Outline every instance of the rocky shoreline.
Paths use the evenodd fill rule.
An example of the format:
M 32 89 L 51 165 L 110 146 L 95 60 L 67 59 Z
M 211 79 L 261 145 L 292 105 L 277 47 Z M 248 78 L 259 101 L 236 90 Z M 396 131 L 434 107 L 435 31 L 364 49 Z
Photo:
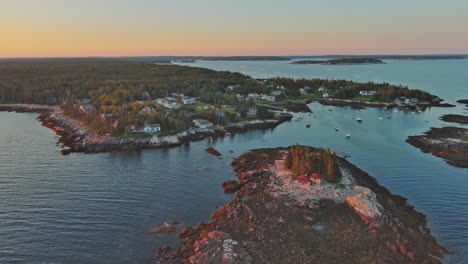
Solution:
M 245 132 L 249 130 L 273 128 L 283 123 L 292 119 L 292 115 L 288 114 L 283 114 L 274 119 L 268 120 L 256 120 L 244 121 L 237 123 L 229 124 L 222 128 L 206 129 L 190 129 L 176 135 L 164 136 L 153 135 L 146 138 L 130 138 L 126 139 L 109 136 L 103 136 L 97 135 L 88 130 L 78 121 L 64 115 L 59 108 L 54 106 L 24 105 L 0 105 L 0 111 L 18 112 L 23 113 L 27 112 L 40 114 L 37 119 L 45 126 L 53 130 L 59 137 L 59 142 L 62 147 L 61 153 L 65 155 L 75 152 L 90 153 L 97 153 L 117 151 L 125 151 L 145 149 L 164 148 L 178 146 L 188 142 L 201 140 L 207 137 L 217 137 L 226 135 L 226 132 L 233 133 Z
M 453 127 L 444 127 L 440 128 L 432 128 L 423 135 L 413 136 L 407 137 L 409 138 L 405 141 L 425 153 L 430 153 L 435 156 L 445 159 L 447 163 L 455 167 L 468 168 L 468 129 Z
M 230 181 L 222 186 L 234 186 L 236 193 L 234 200 L 212 214 L 212 221 L 201 224 L 193 228 L 187 227 L 178 235 L 182 240 L 173 252 L 163 245 L 157 254 L 161 262 L 176 263 L 411 263 L 441 263 L 443 256 L 449 252 L 437 242 L 426 226 L 426 217 L 407 204 L 406 199 L 400 196 L 393 195 L 373 178 L 344 159 L 339 158 L 339 164 L 343 177 L 340 183 L 325 183 L 320 186 L 303 185 L 292 179 L 290 170 L 284 168 L 284 160 L 288 149 L 284 148 L 254 150 L 234 160 L 232 164 L 239 180 L 238 185 Z
M 451 104 L 445 103 L 440 103 L 422 104 L 408 105 L 404 107 L 401 107 L 394 103 L 380 103 L 364 102 L 348 100 L 334 99 L 323 99 L 318 101 L 320 104 L 329 106 L 346 107 L 350 107 L 353 109 L 364 109 L 368 107 L 375 108 L 382 108 L 391 109 L 395 108 L 415 110 L 424 110 L 429 107 L 454 107 L 456 106 Z

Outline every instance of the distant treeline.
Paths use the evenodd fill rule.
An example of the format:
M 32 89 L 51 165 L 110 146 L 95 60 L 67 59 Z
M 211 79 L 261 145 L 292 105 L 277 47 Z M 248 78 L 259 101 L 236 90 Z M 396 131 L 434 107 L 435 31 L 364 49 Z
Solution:
M 98 107 L 120 106 L 134 101 L 159 98 L 167 96 L 174 92 L 200 98 L 203 102 L 218 104 L 228 104 L 235 103 L 235 94 L 261 93 L 268 94 L 280 87 L 288 97 L 293 96 L 300 96 L 299 88 L 310 87 L 312 93 L 323 87 L 337 99 L 351 99 L 359 95 L 360 90 L 375 90 L 376 94 L 371 99 L 375 101 L 387 102 L 402 96 L 428 101 L 438 98 L 424 91 L 410 89 L 404 86 L 373 82 L 361 83 L 344 80 L 308 79 L 275 78 L 259 81 L 243 74 L 192 67 L 186 67 L 174 65 L 159 65 L 143 63 L 129 62 L 113 59 L 24 59 L 22 60 L 0 60 L 0 103 L 11 103 L 60 104 L 64 102 L 72 102 L 78 99 L 89 98 Z M 226 91 L 227 85 L 236 85 L 235 91 Z
M 217 93 L 223 91 L 227 85 L 238 84 L 248 86 L 257 84 L 254 80 L 242 74 L 226 72 L 221 72 L 200 68 L 172 65 L 157 65 L 142 63 L 131 63 L 113 59 L 33 59 L 31 60 L 0 60 L 0 102 L 14 102 L 44 104 L 57 104 L 83 98 L 95 99 L 101 95 L 109 95 L 114 94 L 111 104 L 124 104 L 131 101 L 147 99 L 148 95 L 153 98 L 164 97 L 173 92 L 181 93 L 196 97 L 203 96 L 208 100 Z

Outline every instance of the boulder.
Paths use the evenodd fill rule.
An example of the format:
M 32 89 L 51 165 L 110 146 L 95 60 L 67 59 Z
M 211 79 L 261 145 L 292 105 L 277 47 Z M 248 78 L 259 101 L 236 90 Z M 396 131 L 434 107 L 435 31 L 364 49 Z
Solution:
M 378 220 L 382 215 L 383 208 L 378 201 L 375 193 L 369 189 L 361 186 L 354 186 L 354 193 L 346 197 L 346 202 L 361 218 L 367 224 L 374 225 L 378 225 Z
M 158 234 L 167 233 L 176 232 L 176 226 L 173 224 L 163 223 L 165 224 L 155 227 L 152 231 L 152 233 Z
M 230 181 L 223 182 L 222 185 L 223 188 L 225 193 L 233 193 L 237 191 L 241 188 L 241 184 L 238 181 L 234 180 L 228 180 Z
M 211 148 L 206 148 L 208 149 L 204 150 L 210 154 L 214 155 L 215 156 L 219 156 L 217 157 L 221 156 L 221 153 L 214 149 L 215 148 L 209 147 Z

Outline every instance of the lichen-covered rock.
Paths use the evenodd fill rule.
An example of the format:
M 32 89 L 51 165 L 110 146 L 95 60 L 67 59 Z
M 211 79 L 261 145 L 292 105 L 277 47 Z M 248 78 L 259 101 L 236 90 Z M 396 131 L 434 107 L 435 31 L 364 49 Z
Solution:
M 382 213 L 383 209 L 377 200 L 377 197 L 375 193 L 369 189 L 361 186 L 354 186 L 354 194 L 346 197 L 346 203 L 367 223 L 373 225 L 379 225 L 378 219 L 382 217 Z

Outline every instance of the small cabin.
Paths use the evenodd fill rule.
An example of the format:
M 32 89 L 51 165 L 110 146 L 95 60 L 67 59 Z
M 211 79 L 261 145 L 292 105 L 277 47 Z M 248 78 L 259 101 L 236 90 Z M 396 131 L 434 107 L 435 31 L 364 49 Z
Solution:
M 312 173 L 309 178 L 310 181 L 316 185 L 319 186 L 321 185 L 321 176 L 317 173 Z
M 301 175 L 296 178 L 296 179 L 298 183 L 306 185 L 310 185 L 310 181 L 308 177 L 304 175 Z

